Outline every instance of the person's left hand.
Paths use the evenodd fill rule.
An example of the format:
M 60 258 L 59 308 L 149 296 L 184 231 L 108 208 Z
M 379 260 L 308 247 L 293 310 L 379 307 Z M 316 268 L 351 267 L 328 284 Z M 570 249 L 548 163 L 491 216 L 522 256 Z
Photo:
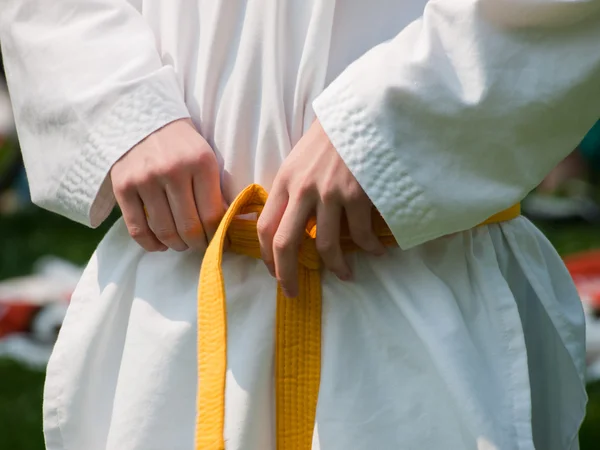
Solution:
M 308 220 L 312 215 L 316 214 L 317 226 L 316 247 L 326 267 L 342 280 L 351 280 L 352 274 L 340 246 L 340 228 L 343 211 L 345 212 L 352 240 L 365 251 L 378 255 L 383 254 L 386 250 L 373 231 L 371 220 L 373 204 L 337 152 L 317 119 L 298 142 L 282 165 L 276 177 L 267 201 L 258 222 L 258 233 L 262 258 L 271 274 L 277 278 L 286 296 L 292 299 L 298 295 L 298 254 Z

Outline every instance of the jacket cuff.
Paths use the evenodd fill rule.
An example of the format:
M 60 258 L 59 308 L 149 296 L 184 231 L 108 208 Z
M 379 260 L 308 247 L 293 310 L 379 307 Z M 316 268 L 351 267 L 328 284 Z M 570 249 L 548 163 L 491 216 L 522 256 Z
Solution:
M 378 115 L 382 113 L 376 109 L 377 101 L 364 102 L 360 100 L 382 94 L 361 92 L 361 83 L 355 80 L 354 73 L 357 69 L 355 62 L 326 88 L 322 94 L 313 102 L 313 108 L 323 128 L 345 163 L 371 200 L 390 228 L 400 248 L 407 249 L 437 237 L 429 225 L 435 220 L 435 211 L 427 200 L 423 188 L 416 183 L 406 169 L 398 152 L 390 143 L 395 140 L 376 127 Z
M 88 134 L 86 142 L 82 143 L 81 151 L 70 165 L 61 180 L 57 192 L 58 203 L 62 205 L 67 217 L 91 227 L 97 227 L 107 218 L 115 204 L 109 172 L 114 163 L 138 143 L 155 131 L 176 120 L 190 117 L 174 73 L 170 67 L 164 67 L 151 78 L 146 79 L 120 98 L 116 104 L 96 123 Z

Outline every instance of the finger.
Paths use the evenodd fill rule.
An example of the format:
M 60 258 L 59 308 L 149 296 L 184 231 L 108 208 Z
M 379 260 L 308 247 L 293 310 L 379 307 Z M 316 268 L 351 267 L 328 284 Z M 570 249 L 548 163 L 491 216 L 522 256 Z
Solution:
M 350 235 L 352 239 L 359 247 L 368 252 L 375 255 L 380 256 L 385 253 L 385 248 L 373 230 L 372 219 L 372 206 L 367 202 L 357 205 L 347 205 L 345 209 Z
M 202 252 L 206 250 L 207 245 L 207 241 L 197 209 L 193 189 L 192 177 L 175 180 L 166 185 L 165 189 L 169 205 L 175 222 L 175 226 L 179 236 L 184 242 L 189 247 Z
M 204 232 L 208 242 L 212 240 L 225 213 L 225 205 L 220 187 L 218 168 L 215 166 L 216 170 L 204 171 L 202 174 L 194 175 L 193 180 L 193 188 L 195 203 Z
M 275 262 L 273 252 L 273 241 L 286 208 L 288 201 L 287 191 L 280 189 L 276 185 L 269 196 L 257 223 L 257 231 L 261 255 L 262 260 L 273 277 L 276 277 Z
M 145 250 L 149 252 L 164 251 L 168 248 L 158 240 L 150 228 L 147 220 L 142 201 L 137 192 L 132 191 L 125 193 L 114 192 L 129 233 L 134 240 Z
M 159 240 L 168 247 L 177 251 L 185 251 L 188 247 L 178 234 L 166 194 L 158 184 L 154 186 L 140 189 L 140 196 L 145 207 L 148 213 L 148 223 L 151 229 Z
M 298 294 L 298 256 L 299 250 L 304 234 L 309 215 L 313 207 L 312 202 L 303 199 L 293 200 L 289 201 L 273 239 L 273 252 L 276 275 L 285 295 L 289 298 L 295 298 Z
M 350 280 L 352 275 L 342 251 L 340 241 L 340 223 L 342 210 L 342 206 L 338 204 L 330 205 L 319 203 L 317 206 L 317 226 L 316 247 L 326 267 L 342 280 L 346 281 Z

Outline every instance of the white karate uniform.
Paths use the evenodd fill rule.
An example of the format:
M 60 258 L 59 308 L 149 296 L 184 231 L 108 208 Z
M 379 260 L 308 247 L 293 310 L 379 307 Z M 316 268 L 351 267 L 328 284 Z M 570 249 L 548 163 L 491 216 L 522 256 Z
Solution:
M 112 164 L 145 136 L 177 118 L 190 117 L 220 158 L 223 190 L 230 201 L 247 184 L 258 183 L 269 189 L 282 161 L 317 115 L 339 153 L 388 223 L 400 246 L 380 259 L 360 253 L 350 256 L 356 280 L 345 283 L 326 273 L 323 278 L 323 327 L 321 383 L 313 450 L 464 449 L 577 449 L 576 436 L 585 411 L 583 312 L 568 274 L 548 241 L 524 217 L 491 226 L 474 227 L 489 216 L 521 200 L 577 143 L 600 115 L 600 0 L 79 0 L 3 0 L 0 11 L 0 37 L 14 109 L 34 202 L 73 219 L 96 227 L 115 205 L 108 173 Z M 98 246 L 76 291 L 48 368 L 44 407 L 44 426 L 48 450 L 193 450 L 196 390 L 196 289 L 202 255 L 192 252 L 146 253 L 131 240 L 121 219 Z M 274 450 L 274 401 L 273 382 L 275 283 L 259 260 L 227 254 L 223 264 L 228 300 L 228 358 L 225 433 L 228 450 Z

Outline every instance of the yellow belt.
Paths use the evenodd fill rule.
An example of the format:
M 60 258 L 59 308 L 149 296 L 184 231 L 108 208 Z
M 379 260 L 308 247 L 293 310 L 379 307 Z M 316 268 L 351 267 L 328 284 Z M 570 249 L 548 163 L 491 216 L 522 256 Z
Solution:
M 275 352 L 276 441 L 278 450 L 311 450 L 320 380 L 321 350 L 321 306 L 320 259 L 315 247 L 316 227 L 313 220 L 307 227 L 299 258 L 299 294 L 297 299 L 289 300 L 283 294 L 281 288 L 277 288 L 277 302 Z M 255 221 L 236 219 L 239 214 L 260 213 L 267 199 L 267 192 L 259 185 L 251 185 L 242 191 L 230 206 L 206 252 L 200 273 L 198 292 L 198 388 L 196 434 L 196 450 L 225 450 L 224 435 L 224 403 L 227 362 L 226 303 L 223 275 L 221 267 L 224 244 L 227 236 L 233 252 L 260 259 L 260 253 Z M 373 225 L 375 231 L 384 245 L 390 247 L 397 245 L 390 230 L 379 215 L 374 214 Z M 482 225 L 510 220 L 521 214 L 518 204 L 484 221 Z M 347 252 L 359 249 L 346 234 L 341 237 L 342 248 Z

